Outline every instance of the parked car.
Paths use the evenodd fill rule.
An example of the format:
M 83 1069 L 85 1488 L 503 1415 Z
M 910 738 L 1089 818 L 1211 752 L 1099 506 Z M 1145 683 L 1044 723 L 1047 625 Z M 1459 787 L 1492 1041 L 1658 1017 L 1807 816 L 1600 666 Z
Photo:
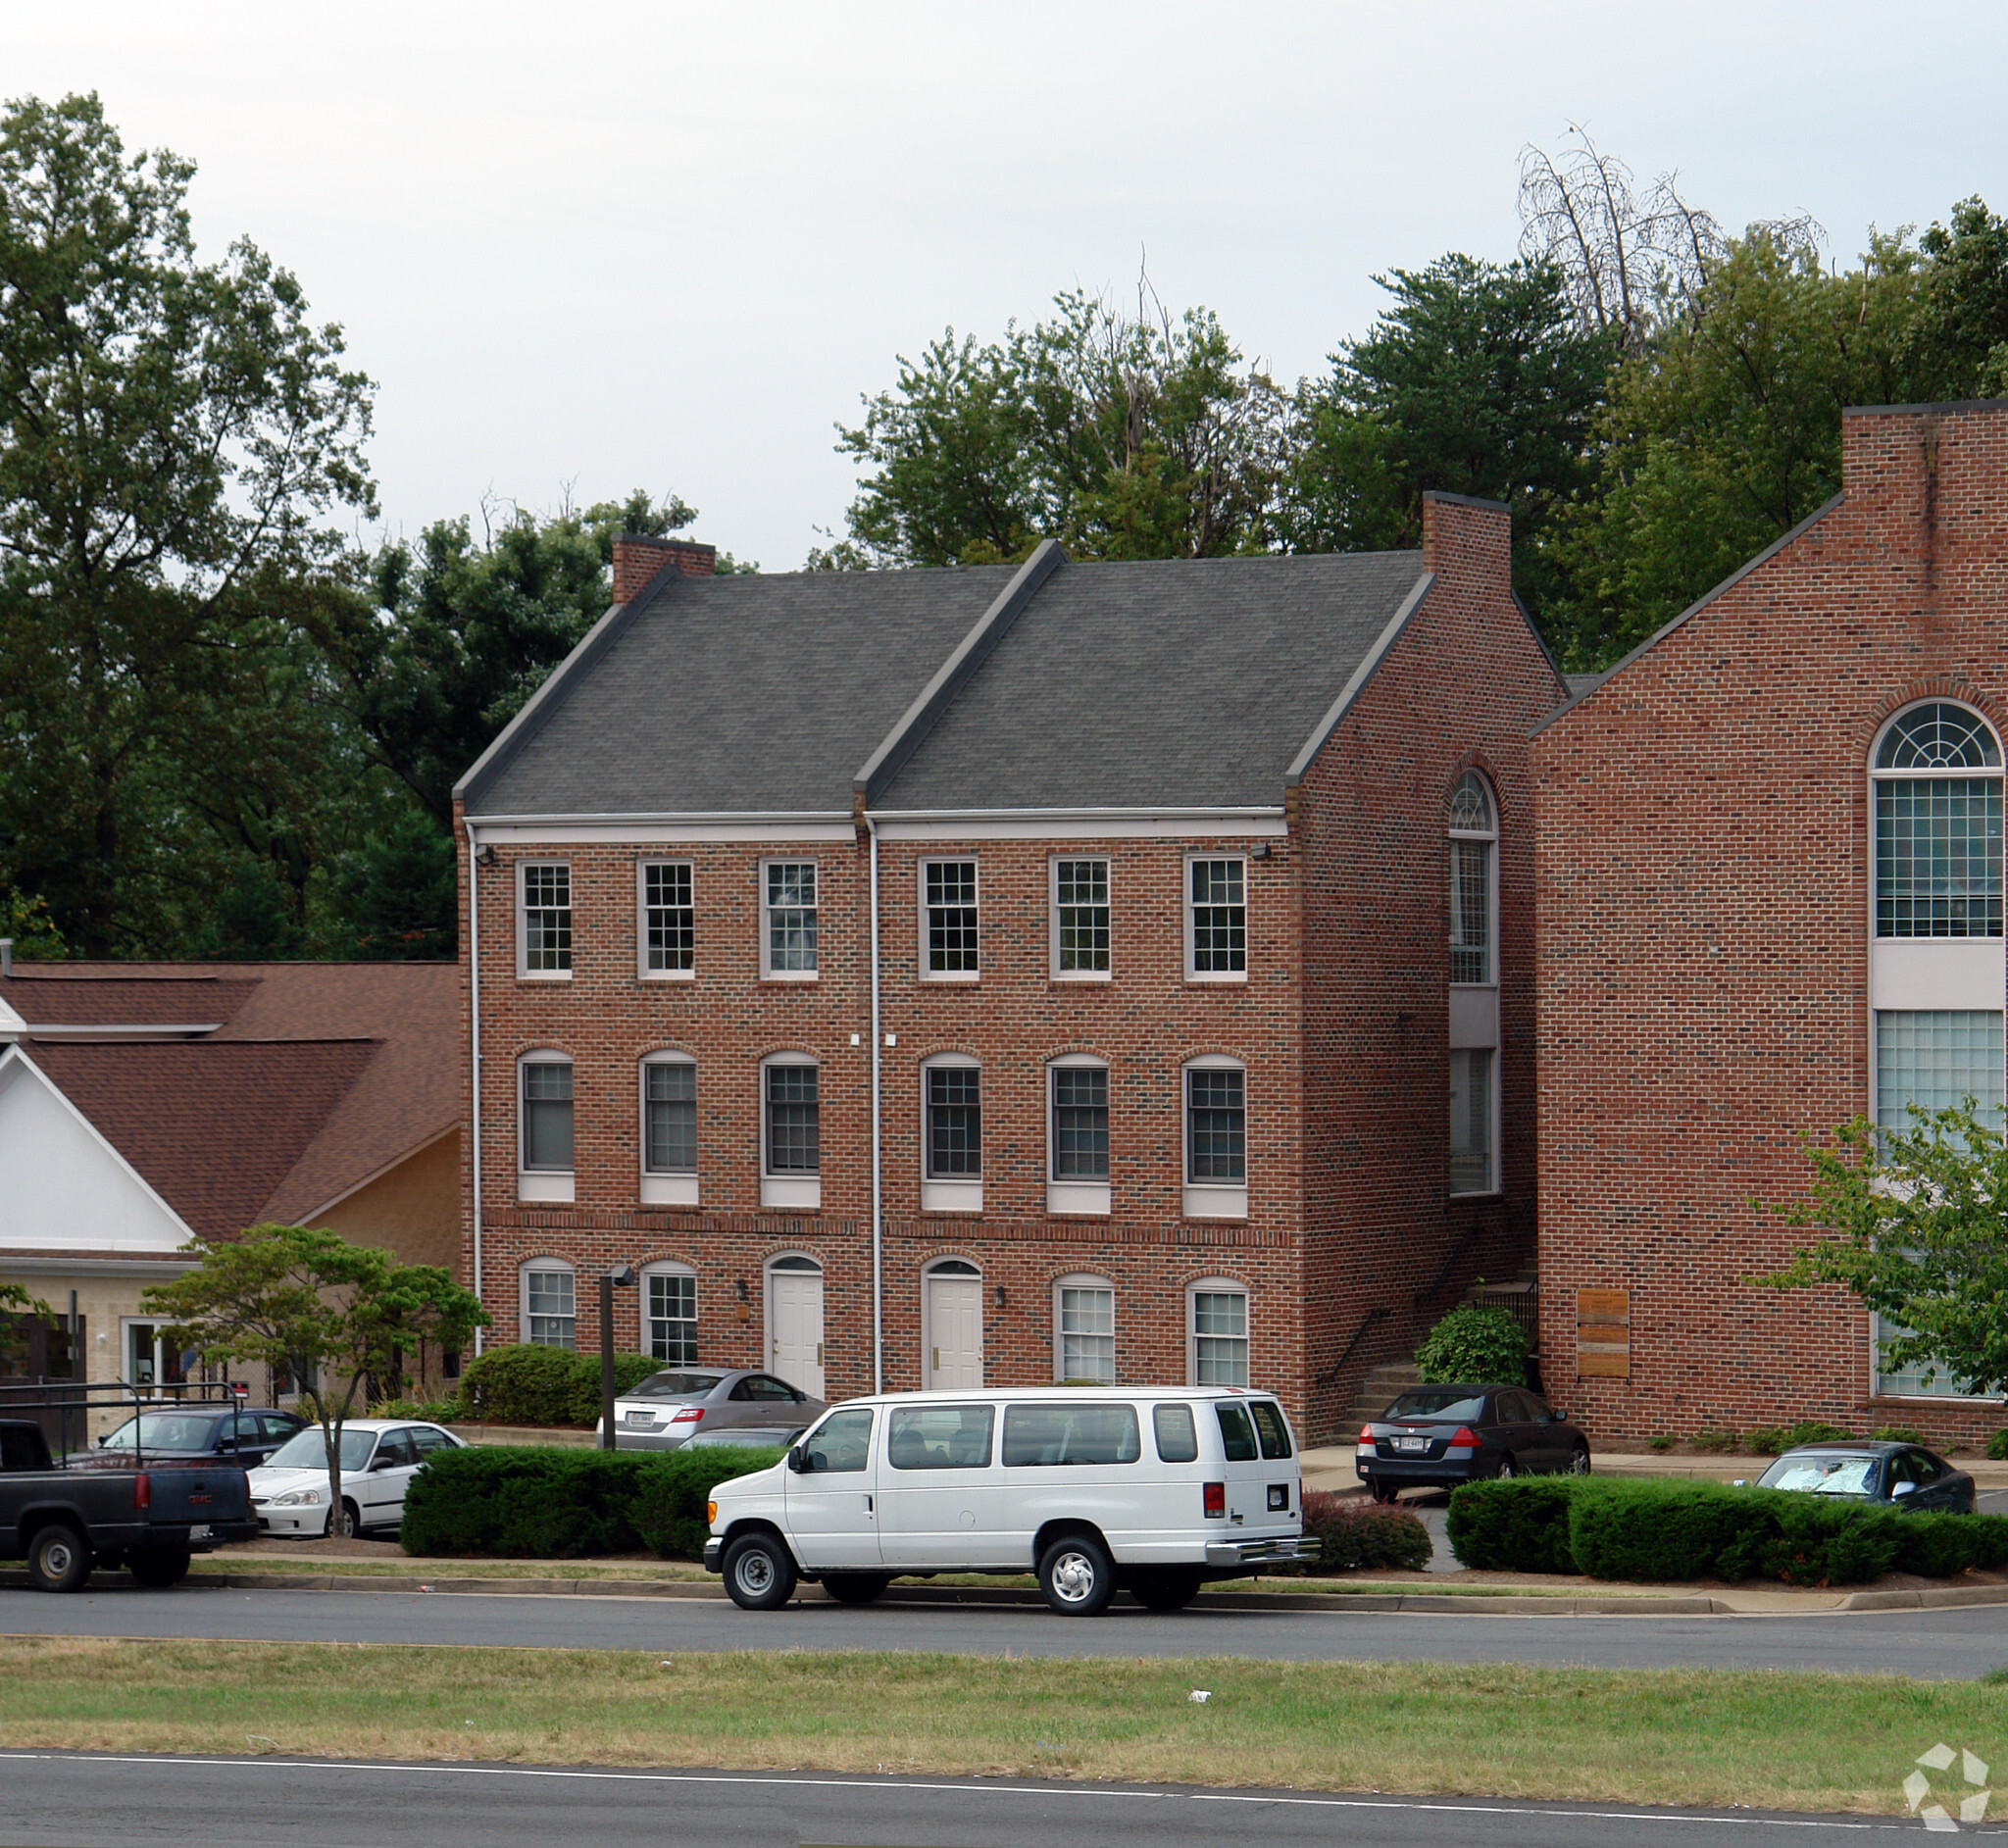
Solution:
M 799 1579 L 816 1579 L 839 1603 L 870 1603 L 899 1573 L 1036 1573 L 1049 1606 L 1063 1615 L 1097 1615 L 1122 1588 L 1152 1610 L 1181 1610 L 1209 1578 L 1234 1577 L 1317 1558 L 1319 1541 L 1302 1539 L 1300 1466 L 1284 1413 L 1272 1397 L 1235 1388 L 1128 1388 L 1090 1387 L 902 1393 L 847 1402 L 830 1412 L 775 1467 L 722 1483 L 713 1491 L 704 1560 L 741 1608 L 764 1611 L 787 1603 Z
M 136 1445 L 142 1456 L 208 1457 L 231 1461 L 246 1469 L 258 1467 L 304 1426 L 306 1421 L 290 1413 L 268 1407 L 203 1406 L 170 1406 L 141 1412 L 96 1441 L 99 1449 L 131 1450 Z
M 26 1559 L 31 1585 L 46 1591 L 79 1591 L 96 1568 L 126 1567 L 143 1586 L 168 1587 L 186 1575 L 192 1555 L 226 1541 L 254 1537 L 245 1473 L 230 1462 L 176 1459 L 124 1468 L 126 1452 L 83 1452 L 55 1467 L 39 1424 L 27 1420 L 0 1420 L 0 1558 Z
M 1590 1473 L 1591 1456 L 1586 1434 L 1531 1389 L 1496 1383 L 1422 1385 L 1402 1392 L 1380 1417 L 1363 1427 L 1356 1442 L 1356 1472 L 1377 1501 L 1391 1502 L 1407 1487 L 1450 1487 L 1483 1477 L 1537 1473 Z
M 761 1433 L 761 1441 L 783 1444 L 822 1416 L 827 1405 L 769 1374 L 750 1371 L 692 1367 L 666 1369 L 648 1377 L 615 1401 L 616 1449 L 676 1449 L 701 1430 L 747 1429 Z
M 320 1424 L 307 1426 L 249 1476 L 253 1509 L 260 1530 L 283 1537 L 356 1536 L 401 1524 L 406 1489 L 429 1457 L 441 1450 L 468 1447 L 462 1438 L 436 1424 L 371 1419 L 346 1421 L 341 1437 L 342 1507 L 331 1512 L 325 1436 Z
M 1757 1486 L 1882 1503 L 1913 1511 L 1974 1513 L 1976 1488 L 1974 1477 L 1923 1446 L 1887 1441 L 1834 1442 L 1802 1446 L 1782 1454 L 1758 1477 Z
M 731 1448 L 740 1449 L 788 1448 L 802 1436 L 806 1427 L 780 1432 L 759 1427 L 741 1427 L 700 1431 L 682 1442 L 680 1449 Z

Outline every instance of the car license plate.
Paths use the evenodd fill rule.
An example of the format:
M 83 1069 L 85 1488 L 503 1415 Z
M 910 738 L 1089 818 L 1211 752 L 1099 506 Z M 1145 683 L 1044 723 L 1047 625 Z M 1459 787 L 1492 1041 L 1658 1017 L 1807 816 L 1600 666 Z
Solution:
M 654 1416 L 648 1413 L 629 1411 L 625 1418 L 625 1423 L 629 1425 L 638 1425 L 652 1428 L 656 1422 Z
M 212 1528 L 207 1524 L 191 1525 L 189 1532 L 189 1537 L 191 1541 L 208 1539 L 212 1537 Z
M 1431 1440 L 1426 1436 L 1398 1436 L 1395 1440 L 1395 1447 L 1398 1452 L 1406 1454 L 1411 1453 L 1426 1454 L 1430 1448 Z

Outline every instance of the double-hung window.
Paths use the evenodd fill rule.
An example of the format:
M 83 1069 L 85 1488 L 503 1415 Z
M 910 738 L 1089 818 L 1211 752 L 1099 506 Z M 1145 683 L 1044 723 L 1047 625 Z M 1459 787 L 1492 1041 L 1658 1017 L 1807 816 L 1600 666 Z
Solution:
M 764 1168 L 761 1202 L 767 1207 L 820 1208 L 820 1073 L 816 1063 L 803 1059 L 782 1057 L 770 1060 L 762 1067 Z
M 525 863 L 520 870 L 518 936 L 518 974 L 528 979 L 570 979 L 573 968 L 573 907 L 570 865 L 562 863 Z
M 560 1054 L 527 1054 L 519 1064 L 519 1199 L 569 1203 L 575 1198 L 574 1119 L 574 1073 L 571 1061 Z
M 1192 857 L 1186 862 L 1186 978 L 1197 981 L 1245 981 L 1247 965 L 1246 861 L 1240 858 Z
M 698 1362 L 696 1278 L 693 1271 L 679 1263 L 648 1266 L 642 1274 L 644 1351 L 655 1360 L 674 1365 L 694 1365 Z
M 978 876 L 977 862 L 972 859 L 923 861 L 922 865 L 923 973 L 928 979 L 975 980 L 979 972 Z
M 1105 856 L 1054 858 L 1051 862 L 1051 895 L 1052 975 L 1059 980 L 1108 980 L 1111 971 L 1110 862 Z
M 982 1204 L 981 1072 L 973 1061 L 952 1057 L 932 1060 L 923 1067 L 924 1106 L 923 1209 L 930 1211 L 979 1211 Z
M 1185 1129 L 1185 1177 L 1183 1209 L 1188 1217 L 1245 1217 L 1247 1210 L 1246 1121 L 1246 1075 L 1244 1068 L 1230 1061 L 1210 1059 L 1186 1066 L 1183 1071 Z
M 1195 1386 L 1245 1386 L 1249 1385 L 1248 1299 L 1244 1288 L 1226 1280 L 1208 1280 L 1195 1285 L 1188 1294 L 1190 1338 L 1189 1378 Z
M 1110 1087 L 1108 1067 L 1100 1061 L 1074 1057 L 1049 1066 L 1049 1155 L 1048 1211 L 1107 1215 L 1111 1210 L 1110 1152 Z
M 667 978 L 690 977 L 694 972 L 694 929 L 693 868 L 690 862 L 644 863 L 639 867 L 641 915 L 640 973 L 644 977 Z
M 1117 1374 L 1112 1284 L 1104 1277 L 1088 1275 L 1063 1276 L 1055 1286 L 1055 1380 L 1063 1384 L 1115 1384 Z
M 684 1055 L 665 1054 L 651 1057 L 642 1064 L 642 1154 L 641 1198 L 644 1204 L 693 1205 L 698 1203 L 697 1070 L 695 1061 Z
M 818 970 L 819 940 L 817 865 L 813 862 L 774 861 L 762 865 L 762 975 L 774 979 L 815 979 Z
M 535 1260 L 524 1265 L 521 1274 L 522 1292 L 520 1312 L 527 1344 L 570 1348 L 576 1346 L 576 1309 L 575 1276 L 571 1266 L 557 1260 Z

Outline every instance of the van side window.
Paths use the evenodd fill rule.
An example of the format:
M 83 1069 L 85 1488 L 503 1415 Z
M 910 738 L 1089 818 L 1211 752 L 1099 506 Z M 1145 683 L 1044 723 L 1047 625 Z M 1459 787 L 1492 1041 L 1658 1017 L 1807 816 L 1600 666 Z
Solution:
M 1274 1402 L 1252 1401 L 1248 1408 L 1254 1422 L 1259 1438 L 1262 1457 L 1266 1460 L 1286 1459 L 1293 1454 L 1290 1438 L 1280 1409 Z
M 1076 1465 L 1135 1463 L 1140 1457 L 1140 1425 L 1134 1407 L 1128 1405 L 1094 1404 L 1009 1405 L 1005 1414 L 1001 1459 L 1006 1467 L 1055 1467 Z
M 987 1405 L 894 1408 L 888 1416 L 887 1461 L 894 1470 L 985 1468 L 989 1466 L 994 1408 Z
M 1154 1433 L 1158 1458 L 1165 1463 L 1189 1463 L 1197 1460 L 1196 1427 L 1191 1407 L 1185 1404 L 1159 1404 L 1153 1410 Z
M 849 1473 L 867 1470 L 873 1414 L 869 1407 L 835 1412 L 828 1416 L 805 1443 L 808 1463 L 812 1472 Z
M 1226 1461 L 1232 1462 L 1257 1460 L 1257 1443 L 1246 1412 L 1241 1405 L 1222 1403 L 1215 1407 L 1222 1434 Z

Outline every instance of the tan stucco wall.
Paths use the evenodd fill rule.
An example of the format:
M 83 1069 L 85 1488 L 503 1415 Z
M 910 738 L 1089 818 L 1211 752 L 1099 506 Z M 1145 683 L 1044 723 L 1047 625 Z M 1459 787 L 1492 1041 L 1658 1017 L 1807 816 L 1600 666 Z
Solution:
M 460 1281 L 462 1251 L 459 1137 L 457 1131 L 436 1140 L 321 1215 L 312 1216 L 311 1224 L 336 1231 L 352 1243 L 382 1247 L 400 1263 L 441 1266 Z

